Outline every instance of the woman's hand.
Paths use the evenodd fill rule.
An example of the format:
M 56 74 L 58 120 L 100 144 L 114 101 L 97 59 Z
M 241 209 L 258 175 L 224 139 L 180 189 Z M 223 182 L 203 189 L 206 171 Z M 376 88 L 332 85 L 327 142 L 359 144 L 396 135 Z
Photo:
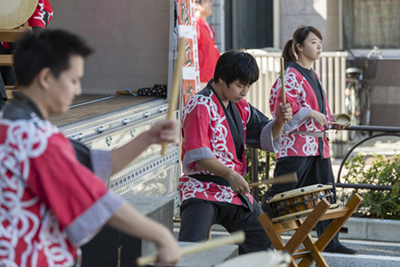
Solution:
M 312 117 L 315 121 L 316 122 L 321 126 L 328 126 L 328 121 L 326 115 L 323 114 L 317 111 L 313 110 L 311 111 L 310 112 L 310 117 Z
M 280 122 L 282 123 L 286 123 L 292 119 L 293 112 L 292 111 L 290 103 L 286 103 L 284 106 L 281 102 L 278 106 L 277 111 L 277 115 L 276 119 Z
M 333 128 L 338 130 L 342 130 L 346 128 L 346 126 L 336 124 L 332 124 Z M 337 114 L 333 114 L 331 117 L 331 121 L 333 122 L 337 122 L 336 121 Z

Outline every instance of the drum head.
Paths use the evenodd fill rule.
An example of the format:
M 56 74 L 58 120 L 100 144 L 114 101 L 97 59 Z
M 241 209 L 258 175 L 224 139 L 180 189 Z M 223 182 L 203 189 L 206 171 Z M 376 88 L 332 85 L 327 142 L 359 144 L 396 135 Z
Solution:
M 251 253 L 234 258 L 227 261 L 221 264 L 214 266 L 217 267 L 275 267 L 288 267 L 291 261 L 291 257 L 287 252 L 279 251 L 274 251 L 266 251 Z
M 35 10 L 38 4 L 38 0 L 0 0 L 0 29 L 13 29 L 23 24 L 28 20 Z
M 316 184 L 317 185 L 306 186 L 308 187 L 303 187 L 288 191 L 277 194 L 272 198 L 266 201 L 267 203 L 271 203 L 287 199 L 294 197 L 299 196 L 310 193 L 316 192 L 333 188 L 333 186 L 332 185 L 328 185 Z

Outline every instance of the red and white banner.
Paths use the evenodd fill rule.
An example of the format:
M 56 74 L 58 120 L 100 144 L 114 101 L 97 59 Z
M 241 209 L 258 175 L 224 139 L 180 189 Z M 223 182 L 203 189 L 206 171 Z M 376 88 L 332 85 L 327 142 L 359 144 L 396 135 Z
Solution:
M 187 39 L 187 42 L 184 48 L 185 50 L 185 56 L 183 60 L 182 72 L 183 88 L 183 104 L 185 105 L 189 99 L 193 95 L 200 90 L 199 62 L 198 57 L 197 34 L 196 30 L 195 7 L 195 0 L 178 0 L 178 23 L 179 37 L 183 37 Z

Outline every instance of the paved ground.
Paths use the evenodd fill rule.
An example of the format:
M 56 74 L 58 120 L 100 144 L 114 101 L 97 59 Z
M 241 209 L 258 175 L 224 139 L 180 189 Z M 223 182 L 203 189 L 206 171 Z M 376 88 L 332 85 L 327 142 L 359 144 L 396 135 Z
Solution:
M 347 246 L 354 249 L 360 253 L 357 255 L 348 255 L 329 253 L 323 253 L 324 258 L 330 267 L 362 267 L 366 266 L 383 267 L 396 267 L 400 266 L 400 243 L 373 242 L 369 241 L 351 240 L 343 240 L 342 238 L 341 242 Z M 287 241 L 288 237 L 283 239 Z

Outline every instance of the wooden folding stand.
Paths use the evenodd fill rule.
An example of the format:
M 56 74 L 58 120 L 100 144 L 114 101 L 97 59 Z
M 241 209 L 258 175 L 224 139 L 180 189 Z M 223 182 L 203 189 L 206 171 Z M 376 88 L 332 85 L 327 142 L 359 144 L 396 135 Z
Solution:
M 310 267 L 315 260 L 317 267 L 329 267 L 321 253 L 362 202 L 363 199 L 356 193 L 347 203 L 345 207 L 328 210 L 331 204 L 323 198 L 305 220 L 299 219 L 287 222 L 273 223 L 266 212 L 258 218 L 261 224 L 276 250 L 283 250 L 288 252 L 291 256 L 291 267 Z M 319 221 L 327 220 L 334 219 L 325 231 L 321 235 L 315 243 L 310 234 L 311 231 Z M 284 232 L 295 230 L 294 234 L 286 244 L 284 242 L 280 234 Z M 296 250 L 302 243 L 306 249 Z M 298 259 L 302 259 L 298 264 L 294 261 Z
M 28 30 L 32 30 L 31 29 L 28 24 L 28 22 L 25 22 L 24 24 L 14 29 L 0 29 L 0 42 L 14 42 L 20 39 L 23 33 Z M 13 66 L 13 56 L 12 54 L 6 55 L 8 54 L 0 54 L 0 66 Z M 16 84 L 14 85 L 10 85 L 6 86 L 6 90 L 8 98 L 12 98 L 12 91 L 18 88 Z

